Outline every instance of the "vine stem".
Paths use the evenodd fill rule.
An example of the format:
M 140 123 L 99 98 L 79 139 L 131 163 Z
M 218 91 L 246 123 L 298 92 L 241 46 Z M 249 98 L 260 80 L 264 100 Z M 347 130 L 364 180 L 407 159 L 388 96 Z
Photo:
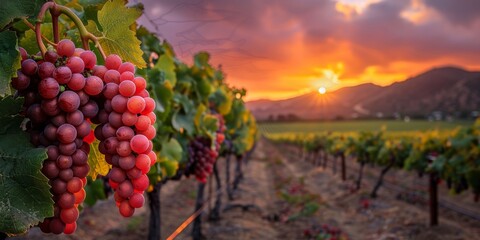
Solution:
M 43 21 L 47 10 L 50 10 L 54 24 L 54 41 L 59 40 L 58 31 L 58 17 L 60 14 L 64 14 L 72 20 L 78 29 L 82 42 L 83 47 L 85 50 L 89 50 L 89 46 L 88 42 L 89 40 L 93 41 L 95 45 L 99 50 L 103 58 L 105 59 L 106 55 L 104 51 L 99 42 L 98 38 L 88 31 L 85 26 L 77 15 L 67 7 L 60 5 L 58 5 L 54 2 L 46 2 L 42 7 L 37 17 L 36 27 L 35 28 L 37 42 L 43 57 L 47 49 L 46 48 L 41 37 L 41 24 Z
M 44 57 L 45 54 L 47 50 L 42 40 L 41 27 L 41 25 L 44 19 L 46 11 L 56 5 L 55 4 L 54 2 L 46 2 L 41 8 L 39 14 L 38 14 L 35 27 L 36 39 L 38 45 L 42 55 Z
M 53 32 L 54 42 L 57 43 L 59 42 L 59 35 L 58 20 L 60 13 L 56 10 L 55 6 L 54 8 L 51 8 L 50 11 L 52 18 L 52 22 Z
M 79 31 L 79 33 L 81 37 L 84 49 L 89 50 L 88 41 L 89 40 L 93 41 L 95 45 L 98 49 L 104 60 L 106 57 L 106 55 L 104 51 L 99 42 L 98 38 L 88 31 L 83 23 L 79 17 L 72 11 L 67 7 L 60 5 L 56 5 L 56 9 L 61 13 L 67 15 L 74 23 L 77 27 Z
M 31 29 L 31 30 L 35 31 L 35 26 L 29 22 L 26 18 L 22 18 L 23 21 L 25 25 Z M 54 46 L 58 45 L 57 44 L 49 40 L 49 39 L 42 35 L 41 37 L 42 37 L 44 41 L 45 41 L 49 44 L 53 45 Z

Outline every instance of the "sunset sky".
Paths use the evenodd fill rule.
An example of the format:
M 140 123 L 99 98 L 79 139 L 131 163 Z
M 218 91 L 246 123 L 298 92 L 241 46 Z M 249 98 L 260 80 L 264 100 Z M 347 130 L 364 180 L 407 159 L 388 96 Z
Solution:
M 388 85 L 395 81 L 400 81 L 436 66 L 453 65 L 461 66 L 469 70 L 480 70 L 480 0 L 269 0 L 135 0 L 145 5 L 145 15 L 141 17 L 140 23 L 171 43 L 178 57 L 189 62 L 195 52 L 205 50 L 211 53 L 213 65 L 221 64 L 230 84 L 249 89 L 248 100 L 264 98 L 277 99 L 290 97 L 325 87 L 329 91 L 343 87 L 369 82 L 381 85 Z

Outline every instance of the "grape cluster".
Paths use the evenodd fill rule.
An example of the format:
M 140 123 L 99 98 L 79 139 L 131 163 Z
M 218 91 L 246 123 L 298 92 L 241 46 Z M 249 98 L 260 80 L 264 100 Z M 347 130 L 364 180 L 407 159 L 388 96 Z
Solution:
M 106 161 L 113 166 L 108 174 L 110 186 L 115 190 L 115 199 L 121 215 L 127 217 L 133 215 L 135 208 L 143 207 L 144 201 L 143 193 L 150 183 L 146 174 L 157 160 L 151 140 L 155 137 L 156 131 L 153 125 L 157 119 L 154 113 L 155 103 L 146 89 L 146 82 L 144 78 L 134 76 L 135 68 L 132 63 L 124 62 L 116 55 L 109 55 L 105 60 L 105 65 L 97 65 L 96 55 L 92 51 L 76 48 L 71 40 L 65 39 L 58 42 L 55 49 L 48 50 L 44 55 L 42 60 L 36 61 L 28 55 L 24 49 L 20 48 L 22 59 L 21 68 L 11 83 L 13 88 L 17 90 L 19 95 L 24 97 L 25 116 L 30 120 L 27 124 L 27 130 L 30 134 L 32 143 L 36 146 L 46 148 L 48 157 L 43 163 L 42 173 L 49 179 L 54 202 L 54 217 L 46 218 L 39 226 L 43 232 L 72 234 L 76 229 L 76 221 L 79 215 L 78 206 L 84 201 L 86 178 L 90 169 L 88 165 L 88 155 L 90 151 L 90 145 L 96 138 L 100 140 L 99 151 L 104 154 Z M 97 125 L 94 132 L 91 128 L 92 123 Z
M 98 114 L 98 107 L 95 101 L 90 98 L 95 96 L 98 88 L 102 89 L 102 82 L 87 76 L 87 72 L 96 64 L 96 57 L 93 52 L 77 49 L 71 40 L 62 40 L 57 44 L 56 49 L 47 51 L 43 60 L 36 61 L 29 57 L 24 49 L 20 47 L 21 57 L 21 68 L 17 73 L 17 77 L 13 78 L 11 83 L 13 88 L 18 90 L 18 95 L 25 97 L 24 104 L 26 117 L 30 120 L 27 124 L 27 130 L 30 134 L 32 145 L 46 148 L 48 158 L 43 162 L 42 173 L 48 178 L 54 202 L 54 217 L 46 218 L 39 226 L 43 232 L 51 232 L 57 234 L 64 233 L 69 234 L 74 232 L 79 214 L 78 205 L 84 202 L 86 177 L 90 169 L 88 163 L 88 156 L 93 133 L 89 119 Z
M 106 161 L 113 166 L 108 174 L 109 184 L 115 192 L 114 197 L 120 213 L 124 217 L 132 216 L 136 208 L 142 207 L 145 201 L 143 193 L 149 186 L 149 180 L 146 174 L 156 161 L 156 154 L 152 151 L 153 145 L 151 140 L 155 137 L 156 131 L 153 125 L 156 120 L 156 116 L 153 112 L 155 105 L 155 101 L 149 97 L 145 79 L 141 77 L 135 77 L 135 68 L 132 63 L 124 62 L 116 55 L 110 55 L 105 60 L 105 66 L 96 66 L 93 70 L 93 74 L 105 83 L 102 93 L 103 99 L 98 116 L 95 120 L 99 125 L 94 130 L 95 137 L 100 140 L 99 151 L 105 155 Z
M 210 138 L 206 137 L 198 137 L 191 141 L 188 147 L 189 159 L 188 167 L 185 173 L 187 177 L 191 174 L 194 174 L 197 180 L 202 183 L 206 183 L 206 178 L 212 173 L 213 169 L 213 165 L 218 155 L 218 153 L 215 148 L 212 148 L 212 142 Z
M 225 139 L 224 133 L 226 129 L 222 115 L 216 115 L 218 119 L 217 124 L 216 140 L 213 149 L 211 139 L 207 137 L 198 137 L 191 141 L 188 147 L 189 159 L 188 166 L 185 173 L 188 177 L 190 174 L 194 174 L 197 180 L 202 183 L 205 183 L 208 176 L 212 173 L 214 164 L 217 159 L 221 144 Z

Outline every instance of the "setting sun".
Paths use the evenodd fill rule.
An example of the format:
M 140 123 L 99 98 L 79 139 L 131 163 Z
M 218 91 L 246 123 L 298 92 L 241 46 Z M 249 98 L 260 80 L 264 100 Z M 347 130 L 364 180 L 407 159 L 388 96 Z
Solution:
M 326 88 L 324 87 L 320 87 L 318 90 L 318 92 L 322 95 L 326 93 Z

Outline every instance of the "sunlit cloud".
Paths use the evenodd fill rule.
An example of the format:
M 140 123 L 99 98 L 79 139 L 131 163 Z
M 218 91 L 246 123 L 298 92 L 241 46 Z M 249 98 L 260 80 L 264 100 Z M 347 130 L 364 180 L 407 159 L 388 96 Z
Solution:
M 480 36 L 480 1 L 424 0 L 291 0 L 265 1 L 248 0 L 240 1 L 206 0 L 143 0 L 147 15 L 139 19 L 141 23 L 172 44 L 178 57 L 182 60 L 191 63 L 193 54 L 199 51 L 209 51 L 212 56 L 211 61 L 214 66 L 222 65 L 229 84 L 249 89 L 247 99 L 267 98 L 276 99 L 285 98 L 308 92 L 317 91 L 319 87 L 325 87 L 329 92 L 338 88 L 366 83 L 373 83 L 384 86 L 405 79 L 434 67 L 449 65 L 461 66 L 469 70 L 480 69 L 478 36 Z

